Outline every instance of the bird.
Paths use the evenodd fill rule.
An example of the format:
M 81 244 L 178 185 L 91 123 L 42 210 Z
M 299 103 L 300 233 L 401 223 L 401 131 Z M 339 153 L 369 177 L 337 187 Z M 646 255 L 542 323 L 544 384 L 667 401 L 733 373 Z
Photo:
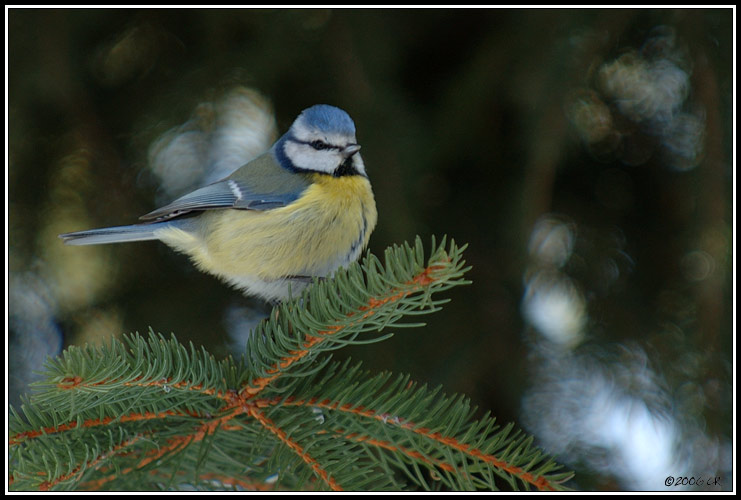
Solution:
M 225 178 L 200 188 L 140 217 L 141 223 L 59 234 L 66 245 L 88 245 L 157 240 L 190 257 L 196 267 L 219 278 L 247 295 L 277 303 L 296 296 L 316 278 L 329 278 L 336 270 L 357 260 L 366 247 L 377 222 L 377 210 L 373 192 L 359 149 L 354 122 L 344 110 L 327 104 L 317 104 L 302 111 L 285 134 L 278 139 L 269 150 L 242 166 Z

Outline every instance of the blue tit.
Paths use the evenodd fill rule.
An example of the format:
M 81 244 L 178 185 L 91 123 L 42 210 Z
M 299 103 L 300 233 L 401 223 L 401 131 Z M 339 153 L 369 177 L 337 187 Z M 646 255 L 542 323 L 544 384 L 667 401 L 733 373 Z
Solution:
M 312 277 L 327 277 L 340 267 L 356 261 L 367 244 L 377 221 L 377 212 L 374 197 L 356 139 L 354 122 L 344 110 L 328 105 L 315 105 L 303 111 L 287 131 L 267 152 L 244 165 L 227 177 L 183 196 L 165 206 L 140 217 L 144 222 L 133 225 L 88 230 L 59 235 L 67 245 L 86 245 L 150 240 L 158 240 L 189 256 L 197 267 L 252 295 L 271 301 L 280 301 L 298 293 L 310 283 Z

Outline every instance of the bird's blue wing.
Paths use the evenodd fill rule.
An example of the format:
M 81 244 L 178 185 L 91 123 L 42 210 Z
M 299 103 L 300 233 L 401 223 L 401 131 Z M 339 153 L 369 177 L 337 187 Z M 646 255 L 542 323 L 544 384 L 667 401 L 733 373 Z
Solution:
M 143 220 L 152 221 L 167 220 L 190 212 L 217 209 L 267 210 L 287 205 L 297 199 L 310 183 L 308 176 L 289 171 L 281 167 L 269 152 L 235 171 L 227 178 L 196 190 L 179 198 L 171 203 L 139 218 Z

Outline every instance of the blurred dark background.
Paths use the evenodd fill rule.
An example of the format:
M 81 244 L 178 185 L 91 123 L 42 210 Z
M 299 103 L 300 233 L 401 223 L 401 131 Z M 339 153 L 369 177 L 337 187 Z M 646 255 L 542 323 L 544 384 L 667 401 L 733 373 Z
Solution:
M 378 205 L 379 222 L 369 248 L 378 255 L 390 244 L 444 234 L 466 244 L 472 284 L 449 292 L 452 301 L 423 328 L 404 330 L 381 344 L 339 351 L 336 356 L 362 359 L 369 369 L 411 373 L 416 380 L 468 395 L 482 409 L 535 435 L 538 444 L 577 473 L 572 488 L 664 490 L 667 475 L 714 479 L 699 489 L 732 488 L 733 327 L 733 13 L 731 9 L 402 10 L 365 9 L 241 10 L 10 9 L 8 17 L 8 136 L 9 396 L 15 405 L 47 355 L 57 355 L 66 345 L 99 342 L 125 332 L 154 330 L 202 345 L 218 356 L 241 352 L 246 332 L 268 309 L 195 269 L 186 258 L 157 243 L 65 248 L 58 233 L 135 222 L 139 216 L 266 150 L 302 110 L 316 102 L 337 105 L 353 116 Z

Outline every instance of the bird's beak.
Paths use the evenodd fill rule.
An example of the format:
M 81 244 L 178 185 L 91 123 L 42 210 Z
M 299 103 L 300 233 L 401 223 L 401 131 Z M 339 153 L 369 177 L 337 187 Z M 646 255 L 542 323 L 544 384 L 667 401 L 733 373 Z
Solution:
M 343 148 L 341 152 L 344 158 L 348 158 L 357 153 L 361 148 L 362 147 L 358 144 L 349 144 Z

